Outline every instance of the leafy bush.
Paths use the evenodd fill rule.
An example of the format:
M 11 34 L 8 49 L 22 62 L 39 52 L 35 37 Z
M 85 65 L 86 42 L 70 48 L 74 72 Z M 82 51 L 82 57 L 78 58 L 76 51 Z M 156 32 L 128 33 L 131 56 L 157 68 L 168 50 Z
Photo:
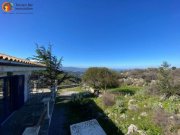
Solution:
M 159 108 L 154 111 L 153 119 L 156 124 L 162 127 L 166 127 L 168 123 L 168 119 L 167 119 L 169 115 L 169 114 L 166 113 L 163 109 Z
M 88 101 L 85 99 L 93 96 L 91 93 L 87 92 L 80 92 L 82 93 L 72 94 L 71 97 L 71 102 L 75 105 L 82 105 L 86 103 Z
M 165 94 L 166 98 L 170 97 L 171 96 L 176 94 L 180 94 L 180 87 L 178 81 L 180 79 L 178 79 L 175 71 L 172 71 L 172 67 L 171 69 L 170 66 L 167 62 L 163 62 L 163 64 L 161 66 L 158 70 L 158 80 L 152 80 L 149 84 L 146 90 L 147 94 L 155 95 L 160 94 Z
M 94 88 L 106 90 L 107 88 L 116 87 L 119 85 L 118 82 L 118 77 L 117 73 L 107 68 L 91 67 L 93 68 L 89 68 L 84 74 L 83 77 L 83 81 L 88 85 Z
M 157 80 L 157 71 L 152 71 L 154 70 L 150 71 L 152 70 L 148 70 L 145 72 L 144 73 L 142 77 L 145 81 L 145 82 L 149 83 L 153 80 Z
M 125 104 L 123 100 L 119 99 L 117 100 L 116 101 L 116 107 L 119 108 L 126 106 L 123 104 Z
M 124 100 L 120 99 L 116 100 L 116 105 L 115 103 L 116 107 L 120 112 L 121 113 L 126 111 L 125 104 Z
M 178 131 L 177 131 L 179 127 L 180 121 L 180 120 L 177 116 L 173 115 L 171 115 L 166 112 L 162 109 L 158 108 L 160 109 L 157 109 L 154 113 L 153 119 L 155 123 L 161 127 L 163 129 L 164 135 L 176 135 Z
M 180 106 L 179 102 L 180 100 L 178 99 L 174 100 L 176 99 L 172 100 L 173 97 L 174 99 L 174 96 L 171 96 L 171 97 L 163 102 L 163 106 L 164 110 L 170 113 L 172 113 L 176 114 L 180 113 Z
M 138 91 L 142 88 L 141 87 L 133 86 L 121 86 L 121 87 L 110 89 L 110 90 L 112 93 L 116 93 L 122 95 L 120 94 L 124 95 L 128 95 L 126 94 L 131 95 L 133 95 Z
M 132 85 L 133 84 L 133 80 L 132 80 L 128 78 L 126 79 L 124 79 L 124 85 Z
M 80 94 L 72 94 L 71 97 L 71 102 L 76 103 L 81 103 L 83 100 L 84 99 L 83 94 L 79 93 Z
M 112 94 L 108 93 L 104 93 L 102 97 L 103 100 L 103 104 L 106 106 L 113 106 L 115 103 L 115 96 Z
M 174 86 L 173 85 L 172 70 L 170 67 L 170 66 L 167 62 L 163 62 L 163 63 L 159 69 L 158 84 L 159 88 L 161 92 L 166 94 L 167 98 L 168 97 L 172 95 L 175 94 L 176 90 Z
M 145 89 L 146 94 L 151 95 L 159 95 L 160 93 L 159 87 L 158 86 L 156 82 L 151 82 Z

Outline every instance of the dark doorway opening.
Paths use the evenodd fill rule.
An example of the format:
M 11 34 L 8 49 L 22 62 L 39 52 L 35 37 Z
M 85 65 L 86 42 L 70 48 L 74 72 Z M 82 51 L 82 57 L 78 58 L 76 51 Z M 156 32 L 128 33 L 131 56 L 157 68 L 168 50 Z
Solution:
M 13 112 L 21 107 L 24 103 L 24 75 L 14 75 L 16 76 L 1 77 L 0 80 L 0 123 L 1 123 Z

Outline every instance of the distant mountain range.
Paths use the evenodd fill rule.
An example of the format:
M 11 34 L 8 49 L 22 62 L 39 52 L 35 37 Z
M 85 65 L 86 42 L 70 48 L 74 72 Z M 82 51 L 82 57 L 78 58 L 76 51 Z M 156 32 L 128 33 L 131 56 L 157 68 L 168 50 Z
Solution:
M 73 67 L 65 67 L 61 68 L 65 71 L 70 72 L 79 72 L 83 73 L 89 68 L 85 68 Z M 112 70 L 119 71 L 123 71 L 128 69 L 126 69 L 116 68 L 112 68 Z
M 88 69 L 86 68 L 73 67 L 64 67 L 62 68 L 64 71 L 71 72 L 81 72 L 83 73 Z

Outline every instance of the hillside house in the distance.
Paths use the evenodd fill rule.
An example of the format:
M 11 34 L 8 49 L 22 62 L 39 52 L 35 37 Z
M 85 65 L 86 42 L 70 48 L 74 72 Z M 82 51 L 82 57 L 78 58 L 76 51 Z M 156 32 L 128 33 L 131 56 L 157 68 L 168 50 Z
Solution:
M 30 90 L 28 85 L 29 77 L 32 71 L 41 70 L 45 70 L 45 65 L 18 58 L 3 54 L 0 53 L 0 125 L 16 110 L 18 109 L 28 100 L 29 96 L 29 90 Z

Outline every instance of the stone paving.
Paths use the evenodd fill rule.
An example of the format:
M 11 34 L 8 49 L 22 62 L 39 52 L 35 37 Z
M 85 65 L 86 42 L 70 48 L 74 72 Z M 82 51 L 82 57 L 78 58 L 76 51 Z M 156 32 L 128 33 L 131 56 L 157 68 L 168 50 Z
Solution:
M 41 94 L 34 94 L 28 102 L 22 107 L 18 110 L 14 112 L 12 116 L 0 127 L 0 135 L 21 135 L 25 128 L 28 127 L 36 125 L 42 112 L 43 112 L 44 106 L 45 105 L 41 102 L 42 98 L 51 96 L 50 95 L 50 93 L 45 93 Z

